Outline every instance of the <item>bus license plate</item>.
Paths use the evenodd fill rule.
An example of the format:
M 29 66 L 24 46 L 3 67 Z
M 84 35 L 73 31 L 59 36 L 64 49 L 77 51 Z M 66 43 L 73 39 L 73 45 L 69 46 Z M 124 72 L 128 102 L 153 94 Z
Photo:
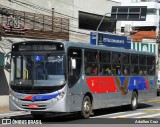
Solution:
M 29 104 L 29 108 L 38 108 L 38 104 Z

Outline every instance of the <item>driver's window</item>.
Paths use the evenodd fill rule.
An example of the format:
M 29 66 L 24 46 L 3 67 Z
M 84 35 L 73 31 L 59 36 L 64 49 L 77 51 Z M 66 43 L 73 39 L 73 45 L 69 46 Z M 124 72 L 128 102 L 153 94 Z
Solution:
M 70 87 L 74 85 L 78 80 L 80 76 L 81 72 L 82 58 L 81 60 L 82 56 L 82 51 L 81 49 L 71 48 L 68 50 L 68 75 L 69 85 Z

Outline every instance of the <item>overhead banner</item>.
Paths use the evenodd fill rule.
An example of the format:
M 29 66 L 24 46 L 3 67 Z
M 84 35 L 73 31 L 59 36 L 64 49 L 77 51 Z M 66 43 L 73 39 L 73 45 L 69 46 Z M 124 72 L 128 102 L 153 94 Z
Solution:
M 93 45 L 103 45 L 111 47 L 119 47 L 129 49 L 131 49 L 131 38 L 127 36 L 122 36 L 110 34 L 103 33 L 91 32 L 90 35 L 90 43 Z

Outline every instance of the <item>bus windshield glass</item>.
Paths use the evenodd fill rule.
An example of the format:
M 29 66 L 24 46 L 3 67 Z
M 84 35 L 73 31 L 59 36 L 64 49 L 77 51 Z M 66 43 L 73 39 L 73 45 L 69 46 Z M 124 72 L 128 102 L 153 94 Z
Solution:
M 21 53 L 21 55 L 12 55 L 11 64 L 12 67 L 11 72 L 11 85 L 22 85 L 43 86 L 51 86 L 64 85 L 65 81 L 65 71 L 64 67 L 65 63 L 65 56 L 61 54 L 62 55 L 25 55 Z

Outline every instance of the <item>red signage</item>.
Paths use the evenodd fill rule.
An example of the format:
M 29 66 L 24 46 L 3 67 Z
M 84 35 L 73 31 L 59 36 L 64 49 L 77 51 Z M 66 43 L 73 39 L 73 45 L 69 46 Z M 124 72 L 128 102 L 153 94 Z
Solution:
M 11 16 L 7 18 L 7 23 L 3 24 L 3 29 L 4 27 L 5 32 L 18 33 L 24 33 L 25 30 L 27 30 L 27 28 L 19 22 L 20 18 L 19 17 L 15 17 Z
M 29 104 L 29 108 L 38 108 L 38 104 Z

